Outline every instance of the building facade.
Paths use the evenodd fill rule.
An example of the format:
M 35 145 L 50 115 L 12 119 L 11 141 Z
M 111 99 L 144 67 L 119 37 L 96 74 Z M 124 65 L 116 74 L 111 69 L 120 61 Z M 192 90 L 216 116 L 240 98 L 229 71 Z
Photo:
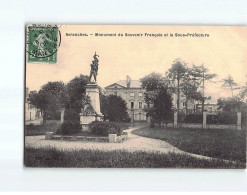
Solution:
M 185 114 L 191 114 L 195 111 L 193 110 L 196 110 L 196 104 L 192 101 L 188 100 L 187 102 L 186 99 L 186 98 L 184 94 L 182 92 L 180 95 L 180 101 L 179 108 L 180 112 L 183 112 Z M 173 101 L 172 101 L 174 108 L 175 108 L 179 107 L 177 105 L 177 94 L 174 93 L 173 96 Z
M 205 103 L 204 106 L 204 111 L 206 111 L 208 115 L 216 115 L 218 114 L 220 110 L 217 108 L 220 107 L 216 104 L 210 103 Z M 197 112 L 201 113 L 202 111 L 202 104 L 198 104 L 196 105 L 197 109 Z
M 141 82 L 138 80 L 133 80 L 128 76 L 127 75 L 126 80 L 121 80 L 106 87 L 105 88 L 105 95 L 115 95 L 120 96 L 126 101 L 128 110 L 127 110 L 129 115 L 132 120 L 137 121 L 146 121 L 147 119 L 145 110 L 146 106 L 144 99 L 144 92 L 145 92 L 141 85 Z
M 131 119 L 134 119 L 134 121 L 146 121 L 147 119 L 145 109 L 147 105 L 146 104 L 144 100 L 144 96 L 145 90 L 142 88 L 141 83 L 139 80 L 133 80 L 128 76 L 127 75 L 126 80 L 121 80 L 106 87 L 105 88 L 105 95 L 116 95 L 120 96 L 126 101 L 128 110 L 128 113 Z M 186 97 L 182 92 L 180 95 L 180 99 L 179 110 L 185 114 L 189 115 L 187 114 L 201 113 L 201 104 L 197 104 L 191 100 L 186 101 Z M 217 107 L 218 108 L 217 104 L 213 104 L 209 102 L 205 102 L 205 110 L 210 114 L 214 115 L 218 113 Z M 177 94 L 174 93 L 172 96 L 173 101 L 172 99 L 173 106 L 176 110 L 177 106 Z
M 30 121 L 35 120 L 40 118 L 41 116 L 40 110 L 35 107 L 34 105 L 30 104 L 29 98 L 31 93 L 38 93 L 35 91 L 29 91 L 29 88 L 26 88 L 25 99 L 25 121 Z

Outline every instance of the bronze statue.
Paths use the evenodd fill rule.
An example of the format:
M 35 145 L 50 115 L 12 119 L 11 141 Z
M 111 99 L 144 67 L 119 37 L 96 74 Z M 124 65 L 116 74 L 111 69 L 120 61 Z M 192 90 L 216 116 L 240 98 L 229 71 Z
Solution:
M 94 82 L 96 82 L 98 71 L 98 63 L 99 61 L 97 57 L 98 57 L 100 56 L 96 54 L 96 51 L 93 58 L 95 59 L 92 61 L 90 74 L 89 78 L 89 82 L 93 82 L 91 80 L 93 75 L 94 78 Z

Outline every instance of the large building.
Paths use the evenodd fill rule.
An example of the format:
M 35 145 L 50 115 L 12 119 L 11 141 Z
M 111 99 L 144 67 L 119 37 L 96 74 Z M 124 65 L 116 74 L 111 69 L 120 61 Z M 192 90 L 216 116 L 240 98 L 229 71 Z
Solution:
M 146 105 L 144 101 L 144 90 L 141 85 L 141 82 L 138 80 L 132 80 L 128 75 L 126 79 L 127 80 L 121 80 L 106 87 L 105 86 L 105 91 L 106 95 L 117 95 L 122 97 L 127 103 L 128 113 L 130 117 L 136 121 L 145 121 L 146 119 L 146 114 L 145 109 Z
M 128 76 L 127 75 L 126 80 L 121 80 L 106 87 L 105 88 L 105 95 L 117 95 L 122 97 L 127 103 L 128 112 L 129 116 L 135 120 L 136 121 L 143 121 L 147 120 L 145 109 L 147 105 L 145 103 L 144 98 L 144 94 L 145 90 L 142 88 L 141 83 L 139 80 L 133 80 Z M 182 92 L 180 95 L 180 106 L 179 110 L 186 114 L 201 113 L 201 104 L 196 104 L 196 103 L 192 101 L 187 101 L 186 103 L 186 98 L 184 94 Z M 217 104 L 213 104 L 206 100 L 205 105 L 205 109 L 208 113 L 209 114 L 216 114 L 218 113 L 217 108 Z M 177 109 L 177 96 L 174 92 L 172 99 L 173 97 L 173 107 Z
M 193 100 L 189 100 L 186 102 L 186 98 L 184 94 L 182 93 L 181 92 L 180 99 L 180 108 L 179 110 L 185 114 L 192 114 L 196 113 L 197 114 L 202 112 L 202 104 L 200 103 L 194 102 Z M 206 111 L 208 115 L 215 115 L 219 112 L 217 103 L 211 103 L 211 101 L 210 100 L 206 100 L 204 106 L 204 111 Z M 177 108 L 177 95 L 175 94 L 173 94 L 173 102 L 174 108 Z M 186 105 L 187 103 L 187 108 L 186 110 Z

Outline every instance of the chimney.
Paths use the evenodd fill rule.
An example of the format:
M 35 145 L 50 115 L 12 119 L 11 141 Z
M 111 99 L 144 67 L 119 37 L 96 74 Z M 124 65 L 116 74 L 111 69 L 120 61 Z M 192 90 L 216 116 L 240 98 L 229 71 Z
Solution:
M 130 86 L 131 78 L 127 75 L 126 77 L 127 87 L 130 88 Z

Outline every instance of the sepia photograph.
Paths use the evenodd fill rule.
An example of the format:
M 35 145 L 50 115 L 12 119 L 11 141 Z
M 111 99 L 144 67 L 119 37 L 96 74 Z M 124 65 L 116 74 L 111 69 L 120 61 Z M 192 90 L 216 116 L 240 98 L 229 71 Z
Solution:
M 247 57 L 247 26 L 178 26 L 156 25 L 76 25 L 30 24 L 25 26 L 25 78 L 24 101 L 24 166 L 28 168 L 175 168 L 210 169 L 246 169 L 246 162 L 247 98 Z

